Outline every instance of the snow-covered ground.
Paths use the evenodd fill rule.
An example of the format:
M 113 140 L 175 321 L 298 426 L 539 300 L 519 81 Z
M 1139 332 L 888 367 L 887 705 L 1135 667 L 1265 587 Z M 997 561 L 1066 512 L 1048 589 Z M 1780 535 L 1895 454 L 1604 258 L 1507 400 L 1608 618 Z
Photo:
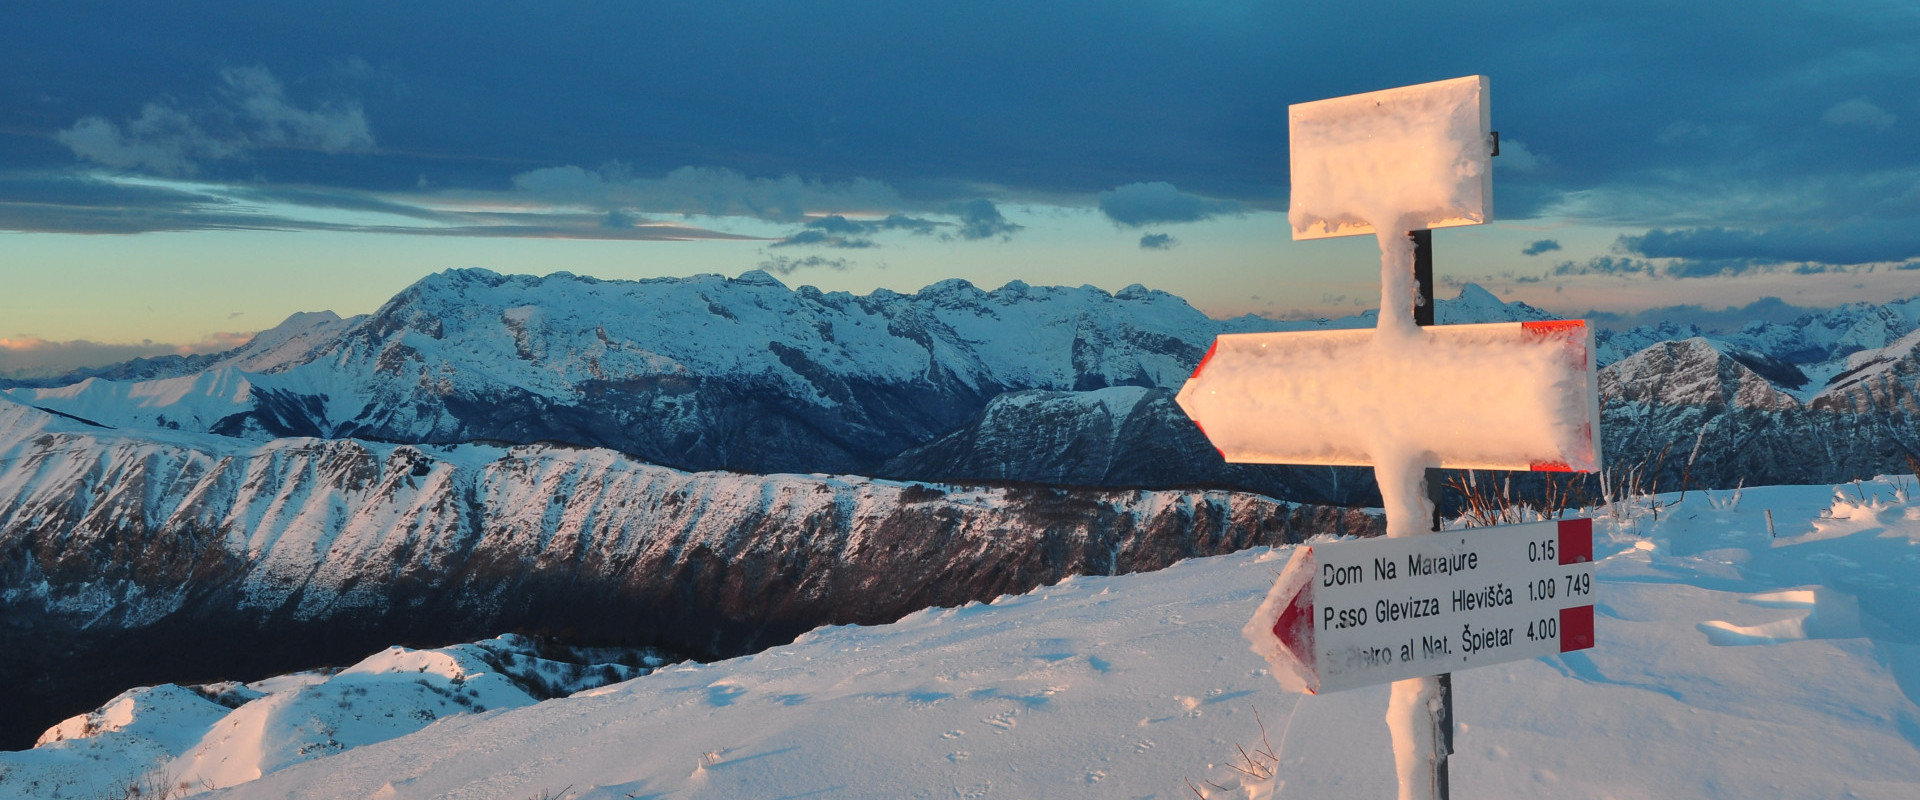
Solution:
M 190 687 L 167 685 L 129 689 L 95 711 L 70 718 L 44 732 L 33 750 L 0 754 L 0 797 L 119 798 L 132 786 L 144 797 L 165 797 L 240 784 L 291 765 L 412 733 L 445 716 L 527 706 L 539 700 L 642 675 L 665 663 L 647 650 L 555 646 L 512 634 L 488 640 L 428 650 L 392 647 L 343 670 L 305 671 L 246 684 L 228 682 Z
M 1265 549 L 1183 563 L 1159 573 L 1075 579 L 989 604 L 923 611 L 889 626 L 822 628 L 787 646 L 716 664 L 678 666 L 562 699 L 444 716 L 412 733 L 291 764 L 212 796 L 240 798 L 1060 798 L 1193 798 L 1188 781 L 1211 797 L 1248 797 L 1243 777 L 1227 765 L 1268 742 L 1277 756 L 1276 797 L 1391 797 L 1397 789 L 1385 723 L 1387 686 L 1311 697 L 1283 694 L 1238 633 L 1290 553 Z M 1669 495 L 1624 504 L 1597 524 L 1598 645 L 1590 650 L 1456 674 L 1457 752 L 1451 763 L 1455 796 L 1482 798 L 1909 798 L 1920 796 L 1920 491 L 1909 475 L 1865 483 Z M 182 777 L 209 745 L 174 733 L 145 748 L 96 749 L 97 759 L 152 757 L 163 744 L 183 753 L 161 771 Z M 419 684 L 366 677 L 352 704 L 376 710 Z M 1 787 L 16 790 L 29 753 L 0 755 Z M 192 716 L 191 724 L 232 741 L 235 727 Z M 281 732 L 304 721 L 281 713 Z

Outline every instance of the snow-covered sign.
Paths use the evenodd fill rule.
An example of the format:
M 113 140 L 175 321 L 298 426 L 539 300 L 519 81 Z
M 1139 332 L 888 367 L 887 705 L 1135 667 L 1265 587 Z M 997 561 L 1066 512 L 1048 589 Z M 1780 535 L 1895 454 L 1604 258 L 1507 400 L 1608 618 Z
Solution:
M 1373 220 L 1404 220 L 1404 230 L 1482 224 L 1491 218 L 1491 132 L 1487 77 L 1471 76 L 1293 105 L 1289 109 L 1291 187 L 1290 222 L 1295 240 L 1374 233 Z
M 1384 538 L 1300 547 L 1244 631 L 1254 650 L 1272 665 L 1276 679 L 1290 691 L 1327 692 L 1590 648 L 1594 643 L 1592 520 L 1570 519 L 1401 538 Z
M 1598 398 L 1591 329 L 1579 320 L 1439 326 L 1423 329 L 1420 336 L 1381 345 L 1372 329 L 1221 335 L 1175 399 L 1229 462 L 1334 465 L 1373 465 L 1383 445 L 1432 454 L 1431 467 L 1564 471 L 1595 471 L 1600 461 Z

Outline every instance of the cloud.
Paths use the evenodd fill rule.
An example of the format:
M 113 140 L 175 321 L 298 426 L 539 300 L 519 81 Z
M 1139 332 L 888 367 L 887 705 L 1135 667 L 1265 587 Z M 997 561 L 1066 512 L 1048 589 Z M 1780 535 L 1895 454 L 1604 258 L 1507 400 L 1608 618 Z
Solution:
M 114 168 L 139 170 L 166 176 L 194 175 L 207 162 L 240 158 L 262 146 L 303 146 L 328 153 L 367 152 L 375 143 L 363 111 L 355 104 L 325 104 L 309 109 L 289 103 L 283 86 L 264 66 L 223 70 L 221 89 L 207 106 L 191 111 L 178 108 L 171 99 L 146 102 L 138 116 L 119 124 L 100 116 L 86 116 L 53 137 L 81 158 Z
M 1587 276 L 1601 276 L 1685 279 L 1734 276 L 1766 270 L 1767 266 L 1749 259 L 1644 259 L 1627 256 L 1598 256 L 1584 262 L 1562 261 L 1549 270 L 1548 275 L 1558 277 Z
M 1525 255 L 1532 256 L 1552 251 L 1557 251 L 1562 249 L 1561 245 L 1555 240 L 1547 239 L 1533 241 L 1520 251 Z
M 316 189 L 174 181 L 163 179 L 57 173 L 32 175 L 0 175 L 0 230 L 97 234 L 119 234 L 165 231 L 218 230 L 320 231 L 499 238 L 553 238 L 621 240 L 760 239 L 687 225 L 649 221 L 619 209 L 599 214 L 561 209 L 505 210 L 498 194 L 476 198 L 441 195 L 422 199 L 435 207 L 344 189 Z
M 323 104 L 309 111 L 287 102 L 283 85 L 266 68 L 258 66 L 225 70 L 222 74 L 228 102 L 235 106 L 252 125 L 248 135 L 253 143 L 290 144 L 313 147 L 327 153 L 364 152 L 373 149 L 374 140 L 362 109 L 356 104 Z
M 140 116 L 128 121 L 125 129 L 101 117 L 86 117 L 54 135 L 55 139 L 82 158 L 111 167 L 142 170 L 163 175 L 189 175 L 195 173 L 200 160 L 233 158 L 244 149 L 243 143 L 218 139 L 207 134 L 185 113 L 165 105 L 150 103 L 144 106 Z
M 1825 228 L 1790 225 L 1763 230 L 1702 227 L 1675 230 L 1653 229 L 1640 236 L 1622 236 L 1615 245 L 1622 251 L 1652 258 L 1668 258 L 1761 265 L 1807 262 L 1843 266 L 1907 261 L 1920 257 L 1920 227 L 1906 220 L 1890 221 L 1865 221 Z
M 1006 219 L 991 201 L 984 199 L 975 199 L 966 201 L 955 201 L 948 206 L 948 212 L 959 217 L 959 226 L 955 235 L 962 239 L 976 240 L 994 237 L 1009 238 L 1014 233 L 1025 228 Z
M 1171 249 L 1178 244 L 1178 240 L 1169 234 L 1159 233 L 1150 233 L 1142 236 L 1139 241 L 1139 248 L 1150 250 L 1164 250 Z
M 768 245 L 774 247 L 797 246 L 814 246 L 844 249 L 863 249 L 877 247 L 873 240 L 834 235 L 821 230 L 810 229 L 801 231 L 774 242 Z
M 1823 113 L 1821 118 L 1824 123 L 1839 127 L 1860 127 L 1878 131 L 1887 129 L 1895 123 L 1897 117 L 1862 97 L 1843 101 L 1829 108 Z
M 1519 172 L 1535 172 L 1549 162 L 1548 158 L 1533 153 L 1523 141 L 1503 137 L 1500 142 L 1500 155 L 1492 161 L 1494 167 Z
M 37 169 L 71 162 L 69 150 L 29 146 L 67 125 L 62 141 L 91 162 L 174 175 L 238 159 L 221 151 L 240 147 L 271 179 L 388 191 L 425 173 L 438 187 L 496 187 L 531 168 L 626 159 L 654 177 L 689 164 L 773 180 L 792 174 L 819 188 L 860 176 L 899 191 L 909 204 L 807 206 L 810 213 L 931 213 L 955 198 L 1077 198 L 1157 180 L 1196 196 L 1272 210 L 1286 203 L 1286 105 L 1424 80 L 1437 47 L 1495 78 L 1496 118 L 1505 134 L 1497 191 L 1503 216 L 1568 209 L 1649 226 L 1767 227 L 1785 222 L 1826 223 L 1789 198 L 1817 185 L 1838 212 L 1859 212 L 1880 199 L 1850 191 L 1864 177 L 1920 169 L 1920 145 L 1889 139 L 1876 148 L 1824 148 L 1808 129 L 1866 132 L 1912 113 L 1909 99 L 1889 93 L 1920 70 L 1920 19 L 1872 4 L 1772 4 L 1755 14 L 1732 2 L 1673 4 L 1653 26 L 1639 16 L 1547 5 L 1395 4 L 1396 26 L 1352 26 L 1349 11 L 1336 5 L 1065 3 L 868 4 L 830 21 L 806 4 L 765 4 L 744 15 L 731 4 L 671 4 L 635 26 L 614 3 L 563 4 L 532 15 L 486 4 L 464 9 L 455 36 L 393 37 L 393 30 L 450 30 L 431 5 L 402 4 L 382 11 L 383 25 L 344 26 L 323 6 L 224 17 L 220 26 L 155 5 L 90 15 L 84 5 L 38 4 L 33 29 L 6 42 L 17 64 L 58 64 L 0 107 L 12 166 Z M 211 87 L 206 62 L 236 52 L 270 54 L 275 84 L 248 68 L 221 74 Z M 375 138 L 382 150 L 362 160 L 264 152 L 273 139 L 346 152 Z M 1136 217 L 1119 205 L 1115 223 L 1148 229 L 1195 215 L 1191 208 Z M 767 218 L 798 225 L 788 203 L 742 202 Z M 588 204 L 592 212 L 659 213 L 644 205 Z M 734 205 L 681 198 L 691 214 Z M 292 73 L 280 64 L 346 65 Z M 1566 58 L 1591 51 L 1626 54 L 1615 59 Z M 511 58 L 520 52 L 564 53 L 564 58 Z
M 390 31 L 445 27 L 428 6 L 395 6 L 381 26 L 339 26 L 317 7 L 225 19 L 217 31 L 195 16 L 131 7 L 105 18 L 54 4 L 39 10 L 32 33 L 7 42 L 18 64 L 72 64 L 34 76 L 34 87 L 0 106 L 0 140 L 10 169 L 51 169 L 76 161 L 163 175 L 215 174 L 389 195 L 424 176 L 441 191 L 480 194 L 522 178 L 534 188 L 540 167 L 592 173 L 591 180 L 544 185 L 575 200 L 529 197 L 602 218 L 741 214 L 797 227 L 821 214 L 938 216 L 952 200 L 1078 203 L 1138 236 L 1237 209 L 1283 209 L 1287 198 L 1286 105 L 1433 78 L 1407 65 L 1431 60 L 1436 43 L 1495 79 L 1496 126 L 1505 132 L 1495 195 L 1502 217 L 1553 215 L 1632 226 L 1757 229 L 1879 216 L 1920 224 L 1920 139 L 1879 136 L 1873 148 L 1824 147 L 1822 139 L 1872 135 L 1914 115 L 1911 98 L 1889 91 L 1920 70 L 1920 19 L 1867 5 L 1769 5 L 1764 13 L 1730 13 L 1726 1 L 1663 8 L 1661 23 L 1546 4 L 1518 7 L 1398 4 L 1392 29 L 1356 28 L 1338 6 L 1108 4 L 1070 0 L 1046 4 L 867 4 L 835 25 L 804 5 L 768 4 L 745 16 L 726 4 L 673 4 L 636 26 L 607 4 L 566 4 L 534 16 L 484 5 L 464 11 L 457 35 L 399 40 Z M 212 203 L 165 218 L 163 226 L 253 224 Z M 1568 60 L 1567 52 L 1612 52 L 1660 56 Z M 887 237 L 825 231 L 846 247 Z M 563 59 L 503 59 L 513 52 L 565 52 Z M 627 236 L 640 228 L 615 224 L 592 236 Z M 263 65 L 217 71 L 222 56 Z M 634 165 L 624 172 L 595 169 L 612 157 Z M 368 152 L 365 158 L 320 158 L 327 152 Z
M 904 230 L 917 235 L 927 235 L 951 224 L 896 213 L 877 220 L 851 220 L 841 215 L 830 215 L 806 222 L 805 229 L 775 242 L 770 246 L 817 246 L 848 249 L 863 249 L 878 246 L 869 236 L 882 231 Z
M 788 275 L 802 269 L 829 269 L 837 271 L 845 271 L 850 264 L 845 258 L 828 258 L 820 256 L 809 256 L 801 258 L 774 256 L 760 263 L 758 268 L 780 275 Z
M 611 162 L 594 171 L 571 165 L 530 170 L 514 176 L 511 183 L 518 191 L 542 200 L 603 209 L 628 209 L 648 213 L 749 217 L 780 222 L 798 222 L 810 213 L 867 211 L 902 207 L 905 203 L 895 190 L 881 182 L 862 178 L 837 183 L 810 181 L 791 174 L 777 178 L 753 178 L 727 168 L 685 166 L 673 170 L 658 178 L 634 177 L 626 164 Z
M 32 336 L 0 337 L 0 376 L 19 379 L 60 376 L 77 369 L 110 365 L 138 358 L 223 352 L 246 343 L 255 335 L 250 332 L 214 333 L 201 341 L 182 345 L 148 342 L 133 344 L 111 344 L 84 340 L 52 341 Z
M 1138 228 L 1153 224 L 1195 222 L 1219 216 L 1242 213 L 1243 209 L 1238 203 L 1211 199 L 1183 192 L 1170 183 L 1157 181 L 1127 184 L 1098 194 L 1098 206 L 1102 213 L 1115 223 L 1124 227 Z
M 1619 275 L 1658 275 L 1661 271 L 1660 266 L 1648 260 L 1607 256 L 1599 256 L 1582 263 L 1567 261 L 1560 262 L 1550 270 L 1550 274 L 1557 276 Z
M 1555 276 L 1609 275 L 1675 278 L 1679 279 L 1721 277 L 1789 271 L 1802 275 L 1871 270 L 1884 266 L 1901 270 L 1920 262 L 1920 231 L 1895 221 L 1871 221 L 1827 228 L 1789 226 L 1760 231 L 1711 227 L 1648 230 L 1645 234 L 1618 237 L 1613 249 L 1621 255 L 1595 257 L 1583 263 L 1567 261 L 1555 265 L 1548 273 Z

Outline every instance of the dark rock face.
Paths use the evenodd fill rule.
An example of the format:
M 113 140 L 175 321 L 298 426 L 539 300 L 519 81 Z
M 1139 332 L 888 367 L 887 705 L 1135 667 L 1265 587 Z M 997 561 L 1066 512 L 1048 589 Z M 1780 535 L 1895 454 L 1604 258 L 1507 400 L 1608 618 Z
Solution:
M 1299 505 L 1225 491 L 1077 491 L 1034 487 L 966 488 L 847 478 L 684 472 L 648 465 L 608 450 L 545 446 L 427 448 L 346 440 L 282 439 L 267 444 L 209 447 L 210 437 L 159 442 L 90 429 L 12 404 L 6 408 L 0 451 L 0 592 L 8 644 L 43 647 L 0 667 L 7 694 L 64 672 L 61 652 L 98 658 L 87 642 L 116 642 L 120 672 L 89 663 L 101 683 L 66 714 L 142 681 L 217 677 L 140 673 L 140 664 L 171 659 L 126 649 L 226 637 L 261 650 L 320 663 L 382 641 L 453 641 L 517 629 L 549 629 L 712 657 L 751 652 L 823 624 L 884 622 L 932 605 L 955 605 L 1020 592 L 1073 575 L 1153 570 L 1187 558 L 1297 541 L 1316 533 L 1378 534 L 1381 522 L 1361 511 Z M 57 719 L 21 722 L 34 733 Z M 300 630 L 308 648 L 282 634 Z
M 1600 371 L 1606 458 L 1616 471 L 1636 468 L 1668 490 L 1690 485 L 1726 489 L 1744 481 L 1748 485 L 1833 482 L 1911 470 L 1906 455 L 1920 452 L 1920 416 L 1914 397 L 1920 374 L 1911 345 L 1879 349 L 1852 374 L 1844 374 L 1808 403 L 1800 403 L 1739 360 L 1702 339 L 1658 344 Z

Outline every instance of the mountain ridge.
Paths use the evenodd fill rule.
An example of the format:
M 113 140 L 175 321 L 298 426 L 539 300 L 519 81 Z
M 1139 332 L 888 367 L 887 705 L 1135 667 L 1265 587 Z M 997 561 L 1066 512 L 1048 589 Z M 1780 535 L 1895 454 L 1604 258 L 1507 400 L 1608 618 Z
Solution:
M 191 431 L 97 429 L 0 398 L 0 603 L 9 610 L 0 637 L 0 697 L 18 724 L 42 727 L 133 683 L 186 680 L 215 665 L 194 659 L 238 648 L 258 654 L 257 670 L 297 668 L 376 643 L 446 641 L 509 630 L 546 628 L 706 657 L 749 652 L 823 624 L 885 621 L 930 605 L 953 605 L 1018 592 L 1070 575 L 1153 570 L 1184 558 L 1290 541 L 1323 532 L 1379 533 L 1379 519 L 1365 511 L 1314 507 L 1226 491 L 1063 490 L 1042 487 L 934 485 L 846 476 L 675 471 L 603 449 L 548 445 L 417 445 L 287 437 L 259 443 Z

